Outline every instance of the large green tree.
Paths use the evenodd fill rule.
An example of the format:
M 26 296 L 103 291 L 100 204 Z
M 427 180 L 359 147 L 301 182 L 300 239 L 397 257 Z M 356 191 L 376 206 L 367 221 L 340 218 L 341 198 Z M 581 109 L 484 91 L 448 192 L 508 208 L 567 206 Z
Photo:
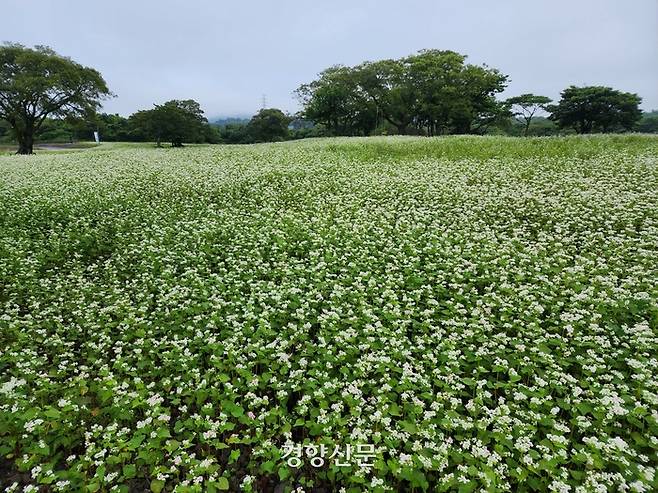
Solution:
M 636 94 L 618 91 L 609 87 L 597 86 L 578 87 L 572 86 L 561 92 L 561 98 L 558 104 L 547 107 L 551 113 L 550 117 L 561 128 L 572 128 L 577 132 L 583 134 L 595 132 L 612 132 L 622 130 L 632 130 L 643 115 L 639 107 L 642 99 Z
M 327 69 L 321 73 L 318 79 L 302 86 L 295 91 L 304 108 L 303 116 L 308 119 L 325 127 L 332 135 L 369 135 L 377 126 L 377 109 L 375 104 L 368 95 L 364 93 L 359 83 L 359 76 L 351 67 L 335 66 Z
M 496 99 L 495 95 L 505 90 L 508 78 L 496 69 L 466 63 L 466 56 L 449 50 L 424 50 L 403 60 L 408 67 L 408 77 L 419 96 L 416 117 L 418 125 L 430 135 L 457 133 L 482 133 L 490 125 L 507 114 L 504 105 Z
M 416 133 L 437 134 L 483 132 L 487 126 L 508 113 L 504 105 L 496 100 L 495 95 L 503 91 L 508 78 L 497 70 L 484 66 L 477 66 L 465 63 L 466 56 L 452 51 L 424 50 L 414 55 L 400 59 L 366 62 L 355 67 L 333 67 L 321 73 L 318 79 L 298 89 L 304 108 L 304 117 L 326 126 L 338 135 L 368 135 L 382 120 L 395 127 L 399 134 L 407 134 L 412 127 Z
M 285 140 L 289 136 L 288 125 L 291 119 L 280 110 L 275 108 L 263 109 L 260 110 L 257 114 L 253 116 L 248 125 L 247 130 L 252 140 L 256 142 L 268 142 Z
M 154 109 L 138 111 L 130 117 L 129 124 L 132 134 L 138 139 L 154 139 L 159 147 L 162 141 L 169 141 L 173 147 L 182 147 L 184 142 L 204 142 L 206 135 L 207 121 L 198 102 L 191 100 L 172 100 L 160 105 L 155 105 Z
M 86 67 L 58 54 L 48 47 L 40 46 L 30 48 L 17 44 L 0 45 L 0 118 L 8 122 L 19 145 L 18 154 L 29 154 L 33 152 L 34 137 L 47 118 L 63 118 L 87 115 L 96 111 L 100 106 L 100 102 L 111 94 L 100 73 L 94 69 Z
M 532 120 L 536 116 L 538 112 L 545 111 L 548 105 L 552 102 L 551 98 L 544 96 L 528 93 L 506 99 L 506 103 L 516 120 L 523 125 L 524 131 L 524 136 L 528 136 L 529 131 Z
M 396 128 L 398 134 L 405 134 L 413 122 L 418 104 L 418 94 L 403 63 L 398 60 L 389 59 L 375 62 L 366 62 L 356 67 L 353 71 L 362 93 L 366 95 L 374 103 L 376 110 L 376 115 L 381 117 Z

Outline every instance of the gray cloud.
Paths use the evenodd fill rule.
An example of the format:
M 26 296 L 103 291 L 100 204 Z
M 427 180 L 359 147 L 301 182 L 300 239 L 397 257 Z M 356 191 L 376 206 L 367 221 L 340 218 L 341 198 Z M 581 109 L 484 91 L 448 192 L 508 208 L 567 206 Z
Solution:
M 299 108 L 291 92 L 302 83 L 312 80 L 319 71 L 335 63 L 354 64 L 362 61 L 403 56 L 424 48 L 452 49 L 468 55 L 472 63 L 487 63 L 512 77 L 506 96 L 529 91 L 557 98 L 561 90 L 571 84 L 602 84 L 642 95 L 644 109 L 658 108 L 658 2 L 654 0 L 535 0 L 453 2 L 434 0 L 334 0 L 326 3 L 296 0 L 223 2 L 207 0 L 115 0 L 110 2 L 27 0 L 3 0 L 1 39 L 30 45 L 45 44 L 83 64 L 99 69 L 117 97 L 107 102 L 104 110 L 126 114 L 172 98 L 193 98 L 200 102 L 208 115 L 253 114 L 259 107 L 262 94 L 267 94 L 268 105 L 294 111 Z

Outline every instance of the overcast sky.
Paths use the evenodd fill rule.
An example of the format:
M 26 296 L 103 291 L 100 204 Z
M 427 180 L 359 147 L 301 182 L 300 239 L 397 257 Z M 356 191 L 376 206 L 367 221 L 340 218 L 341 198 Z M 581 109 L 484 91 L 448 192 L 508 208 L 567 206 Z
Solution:
M 470 63 L 487 64 L 512 77 L 505 96 L 531 92 L 556 98 L 567 85 L 607 85 L 642 96 L 644 109 L 658 109 L 658 0 L 465 0 L 344 0 L 318 1 L 309 0 L 235 1 L 200 0 L 68 0 L 1 0 L 0 40 L 32 45 L 45 44 L 83 64 L 99 69 L 116 97 L 105 104 L 106 111 L 125 115 L 170 99 L 197 99 L 210 117 L 253 114 L 260 106 L 265 93 L 268 106 L 295 112 L 299 106 L 291 92 L 328 66 L 404 56 L 425 48 L 450 49 L 468 55 Z

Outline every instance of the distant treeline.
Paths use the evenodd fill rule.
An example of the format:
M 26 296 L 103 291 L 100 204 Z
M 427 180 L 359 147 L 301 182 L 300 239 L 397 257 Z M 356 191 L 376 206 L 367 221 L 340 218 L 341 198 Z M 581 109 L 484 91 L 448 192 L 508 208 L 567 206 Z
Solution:
M 134 142 L 154 141 L 139 126 L 133 125 L 130 119 L 119 115 L 101 113 L 92 120 L 70 121 L 54 119 L 47 119 L 37 135 L 37 142 L 72 142 L 93 140 L 93 132 L 98 130 L 102 141 L 113 142 L 117 141 Z M 198 134 L 191 142 L 197 143 L 230 144 L 242 144 L 275 140 L 291 140 L 312 137 L 321 137 L 337 135 L 323 125 L 285 115 L 286 125 L 279 125 L 280 137 L 255 135 L 253 127 L 249 128 L 249 120 L 230 123 L 218 122 L 205 123 Z M 555 122 L 544 116 L 534 116 L 528 126 L 514 118 L 509 118 L 487 129 L 485 134 L 491 134 L 515 136 L 545 136 L 574 133 L 574 130 L 560 129 Z M 650 112 L 645 112 L 633 130 L 644 133 L 658 133 L 658 109 Z M 0 142 L 10 143 L 15 141 L 7 124 L 0 119 Z M 389 123 L 383 122 L 369 135 L 378 135 L 395 134 L 397 129 Z
M 580 133 L 638 131 L 655 132 L 658 126 L 654 115 L 643 115 L 639 107 L 641 99 L 638 95 L 600 86 L 579 87 L 571 86 L 562 91 L 560 100 L 555 104 L 549 97 L 527 93 L 503 101 L 497 97 L 506 88 L 509 77 L 492 67 L 466 64 L 466 56 L 452 51 L 425 50 L 411 56 L 365 63 L 351 67 L 335 66 L 323 71 L 316 80 L 301 86 L 296 92 L 302 104 L 304 117 L 323 126 L 330 135 L 413 134 L 417 135 L 472 134 L 548 135 L 559 133 Z
M 27 153 L 31 151 L 32 139 L 43 142 L 69 142 L 92 139 L 97 130 L 102 141 L 151 141 L 179 146 L 185 143 L 217 143 L 236 144 L 279 141 L 309 137 L 402 134 L 430 136 L 452 134 L 554 135 L 568 133 L 617 132 L 632 131 L 658 133 L 658 112 L 643 113 L 638 107 L 642 100 L 638 95 L 600 86 L 566 87 L 557 103 L 545 96 L 528 93 L 504 100 L 497 97 L 506 87 L 510 77 L 493 68 L 466 63 L 466 56 L 452 51 L 426 50 L 407 57 L 363 63 L 352 67 L 333 66 L 320 73 L 317 79 L 298 88 L 295 92 L 303 108 L 293 116 L 274 108 L 262 109 L 250 119 L 228 118 L 212 123 L 207 120 L 198 102 L 191 100 L 172 100 L 124 117 L 117 114 L 95 113 L 100 95 L 108 92 L 100 75 L 92 69 L 84 68 L 46 48 L 28 49 L 19 45 L 5 45 L 0 51 L 8 60 L 22 60 L 26 74 L 47 63 L 55 64 L 47 73 L 31 74 L 29 80 L 48 81 L 50 72 L 62 69 L 82 73 L 98 87 L 72 111 L 66 106 L 50 108 L 38 115 L 9 112 L 0 121 L 0 142 L 19 140 Z M 31 96 L 16 79 L 16 87 L 7 86 L 4 96 L 18 100 L 11 108 L 36 107 L 21 103 L 22 91 Z M 45 92 L 40 98 L 48 102 L 54 97 Z M 3 65 L 7 70 L 16 65 L 15 61 Z M 7 79 L 18 77 L 9 70 Z
M 119 115 L 101 113 L 92 120 L 70 122 L 56 119 L 47 119 L 37 135 L 37 142 L 72 142 L 93 140 L 93 132 L 98 130 L 102 141 L 113 142 L 117 141 L 134 142 L 154 141 L 144 131 L 131 124 L 130 118 L 126 118 Z M 249 120 L 231 123 L 217 122 L 205 123 L 196 137 L 192 142 L 197 143 L 230 144 L 241 144 L 271 141 L 267 138 L 257 139 L 252 128 L 248 126 Z M 556 123 L 544 116 L 534 116 L 528 126 L 514 118 L 509 118 L 487 129 L 485 134 L 491 134 L 515 136 L 545 136 L 574 133 L 574 130 L 560 129 Z M 337 135 L 323 125 L 286 116 L 286 120 L 291 120 L 286 126 L 280 125 L 280 138 L 270 140 L 291 140 L 312 137 L 321 137 Z M 633 130 L 644 133 L 658 133 L 658 109 L 650 112 L 645 112 Z M 378 135 L 395 134 L 397 129 L 389 123 L 383 122 L 369 135 Z M 7 123 L 0 120 L 0 142 L 15 142 Z
M 199 112 L 198 103 L 191 100 L 185 101 L 170 101 L 151 110 L 139 111 L 127 118 L 117 114 L 102 113 L 74 119 L 46 119 L 35 136 L 37 142 L 61 143 L 94 140 L 94 132 L 98 131 L 101 141 L 114 142 L 166 142 L 178 147 L 183 143 L 242 144 L 299 139 L 314 136 L 323 136 L 328 135 L 322 127 L 296 117 L 287 115 L 277 109 L 263 109 L 250 119 L 225 119 L 228 121 L 208 122 Z M 15 141 L 9 125 L 0 119 L 0 142 L 10 143 Z

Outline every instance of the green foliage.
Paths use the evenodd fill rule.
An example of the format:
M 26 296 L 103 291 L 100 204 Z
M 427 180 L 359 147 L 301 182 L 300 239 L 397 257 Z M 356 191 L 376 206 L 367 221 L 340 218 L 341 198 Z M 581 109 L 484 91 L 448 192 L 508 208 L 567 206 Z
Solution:
M 250 121 L 247 127 L 247 131 L 251 139 L 255 142 L 270 142 L 286 140 L 289 136 L 288 125 L 291 120 L 291 118 L 278 109 L 272 108 L 268 109 L 261 109 Z
M 0 142 L 6 142 L 11 140 L 12 138 L 12 132 L 11 127 L 7 121 L 0 118 Z
M 369 135 L 377 125 L 377 107 L 363 91 L 359 83 L 358 75 L 351 67 L 335 66 L 327 69 L 321 73 L 318 79 L 297 89 L 296 94 L 304 106 L 304 117 L 316 123 L 323 125 L 331 135 Z
M 242 144 L 251 143 L 251 136 L 248 130 L 247 124 L 227 124 L 220 127 L 218 131 L 221 143 L 230 144 Z
M 41 141 L 46 142 L 58 143 L 71 142 L 73 139 L 73 132 L 71 127 L 67 125 L 65 121 L 60 119 L 46 119 L 36 133 L 35 131 L 35 142 Z
M 93 69 L 78 64 L 69 59 L 59 55 L 48 47 L 40 46 L 29 48 L 16 44 L 6 44 L 0 47 L 0 118 L 8 121 L 19 144 L 19 154 L 31 154 L 35 135 L 48 117 L 65 118 L 74 118 L 92 114 L 99 108 L 101 100 L 111 95 L 100 73 Z
M 355 67 L 336 66 L 322 72 L 317 80 L 302 86 L 296 91 L 304 107 L 305 117 L 323 125 L 336 135 L 370 135 L 385 122 L 394 127 L 397 134 L 422 133 L 428 135 L 456 133 L 484 133 L 489 126 L 508 115 L 504 105 L 495 99 L 495 95 L 505 89 L 507 77 L 494 69 L 466 64 L 465 56 L 452 51 L 424 50 L 415 55 L 396 60 L 386 60 L 364 63 Z
M 102 141 L 116 142 L 119 141 L 128 141 L 133 140 L 129 128 L 129 120 L 121 115 L 115 114 L 108 114 L 104 113 L 99 115 L 95 122 Z
M 200 107 L 199 103 L 193 100 L 172 100 L 160 105 L 156 105 L 152 110 L 143 110 L 131 115 L 129 122 L 133 134 L 145 140 L 151 139 L 156 140 L 158 147 L 162 141 L 169 141 L 173 147 L 181 147 L 183 142 L 194 143 L 203 142 L 208 134 L 207 127 L 207 121 Z
M 57 142 L 91 141 L 94 139 L 93 135 L 95 131 L 99 131 L 101 141 L 108 142 L 145 140 L 146 136 L 132 134 L 128 119 L 117 114 L 91 114 L 76 118 L 56 119 L 47 118 L 35 136 L 35 141 L 56 143 Z
M 64 155 L 41 154 L 26 161 L 18 156 L 0 156 L 0 449 L 3 485 L 17 481 L 16 491 L 262 492 L 321 491 L 373 492 L 656 491 L 655 457 L 658 450 L 657 389 L 658 305 L 655 234 L 658 227 L 658 137 L 633 135 L 532 138 L 453 136 L 437 139 L 405 137 L 320 139 L 273 145 L 192 147 L 184 150 L 110 144 Z M 283 457 L 285 443 L 327 446 L 326 458 L 338 447 L 368 443 L 377 447 L 372 469 L 364 471 L 354 458 L 346 465 L 290 467 Z
M 315 138 L 326 137 L 330 135 L 326 128 L 322 125 L 312 125 L 310 126 L 297 128 L 290 131 L 290 139 L 295 140 L 309 138 Z
M 419 95 L 408 73 L 408 69 L 403 60 L 385 60 L 376 62 L 367 62 L 353 69 L 354 75 L 364 95 L 363 99 L 374 104 L 377 112 L 380 112 L 384 120 L 395 127 L 398 134 L 405 134 L 414 117 Z
M 204 129 L 203 135 L 204 133 L 203 141 L 210 144 L 217 144 L 222 143 L 220 128 L 215 125 L 205 124 Z
M 523 135 L 526 136 L 530 135 L 530 130 L 533 119 L 539 111 L 545 111 L 552 100 L 545 96 L 541 96 L 528 93 L 515 97 L 508 98 L 505 102 L 518 122 L 522 123 L 524 130 Z
M 653 112 L 644 113 L 637 126 L 637 131 L 645 133 L 658 133 L 658 111 L 651 111 Z
M 250 122 L 250 118 L 238 117 L 225 117 L 223 118 L 219 118 L 212 121 L 211 124 L 218 127 L 223 127 L 227 125 L 246 125 Z
M 558 103 L 547 108 L 552 113 L 550 118 L 556 122 L 560 128 L 573 128 L 577 133 L 612 132 L 623 130 L 632 130 L 640 119 L 642 115 L 639 105 L 642 101 L 638 95 L 619 91 L 608 87 L 596 86 L 581 87 L 571 86 L 561 93 L 561 99 Z
M 504 135 L 517 137 L 522 136 L 536 137 L 541 136 L 566 135 L 575 133 L 570 129 L 562 130 L 551 120 L 544 116 L 533 116 L 529 124 L 516 118 L 503 119 L 488 128 L 486 133 L 489 135 Z
M 459 133 L 483 133 L 489 125 L 508 115 L 504 107 L 494 96 L 503 91 L 506 86 L 508 77 L 502 74 L 498 70 L 464 63 L 466 56 L 451 51 L 425 50 L 419 54 L 408 58 L 405 62 L 409 65 L 408 74 L 412 86 L 419 94 L 417 117 L 417 126 L 427 129 L 428 135 Z
M 284 140 L 327 136 L 326 129 L 320 125 L 313 125 L 306 121 L 294 119 L 277 109 L 266 109 L 261 111 L 246 123 L 229 123 L 218 126 L 212 125 L 216 135 L 216 142 L 226 144 L 248 144 L 258 142 L 272 142 Z

